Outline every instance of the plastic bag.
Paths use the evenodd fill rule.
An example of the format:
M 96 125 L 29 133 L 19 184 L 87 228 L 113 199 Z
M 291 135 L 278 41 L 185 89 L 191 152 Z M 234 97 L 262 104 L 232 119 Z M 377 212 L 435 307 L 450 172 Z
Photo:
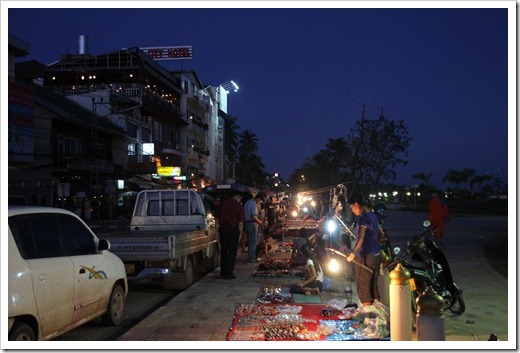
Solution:
M 367 338 L 383 338 L 389 336 L 390 332 L 389 317 L 389 308 L 382 303 L 378 301 L 374 301 L 372 305 L 362 307 L 360 311 L 360 317 L 358 317 L 359 321 L 363 324 L 364 328 L 364 332 Z
M 340 300 L 336 299 L 332 299 L 328 301 L 326 306 L 341 311 L 347 304 L 347 300 L 345 299 Z
M 322 289 L 325 290 L 327 290 L 331 288 L 332 286 L 332 279 L 330 277 L 324 276 L 323 285 Z

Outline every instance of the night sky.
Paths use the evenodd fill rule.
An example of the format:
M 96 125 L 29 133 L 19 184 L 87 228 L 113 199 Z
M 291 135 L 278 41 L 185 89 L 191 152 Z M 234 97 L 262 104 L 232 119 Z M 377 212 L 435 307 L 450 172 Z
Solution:
M 398 169 L 397 184 L 417 183 L 412 174 L 434 172 L 430 182 L 442 187 L 441 178 L 451 169 L 474 168 L 478 174 L 491 173 L 508 183 L 508 163 L 515 163 L 516 155 L 514 148 L 516 133 L 515 75 L 508 75 L 508 66 L 515 71 L 516 49 L 508 57 L 508 46 L 515 45 L 508 30 L 508 8 L 512 13 L 510 26 L 514 32 L 516 25 L 515 2 L 464 2 L 464 6 L 487 5 L 495 8 L 415 8 L 422 2 L 402 2 L 400 8 L 369 8 L 374 3 L 366 2 L 363 9 L 340 8 L 357 3 L 329 2 L 333 8 L 292 8 L 299 3 L 284 3 L 286 8 L 272 8 L 273 2 L 260 4 L 254 9 L 233 8 L 179 9 L 170 6 L 192 6 L 193 3 L 161 2 L 114 2 L 102 9 L 104 2 L 87 2 L 88 9 L 14 9 L 25 2 L 2 2 L 2 59 L 7 50 L 7 32 L 30 43 L 31 54 L 19 61 L 34 59 L 46 64 L 59 60 L 61 54 L 78 52 L 79 35 L 89 36 L 89 54 L 97 55 L 133 46 L 145 47 L 192 45 L 193 60 L 159 62 L 170 70 L 194 69 L 204 84 L 216 85 L 233 79 L 241 90 L 228 96 L 228 113 L 236 117 L 241 130 L 252 130 L 258 137 L 260 155 L 268 172 L 278 172 L 285 178 L 306 159 L 322 149 L 329 138 L 345 137 L 355 121 L 361 117 L 361 103 L 366 104 L 367 118 L 376 119 L 382 110 L 388 119 L 404 121 L 413 140 L 409 150 L 409 165 Z M 144 6 L 157 8 L 136 9 L 116 8 L 122 6 Z M 449 2 L 436 2 L 435 6 L 454 6 Z M 70 2 L 58 2 L 52 6 L 66 7 Z M 230 2 L 227 7 L 237 7 L 242 3 Z M 30 5 L 49 6 L 47 1 Z M 211 1 L 197 5 L 216 6 Z M 312 1 L 308 6 L 323 6 Z

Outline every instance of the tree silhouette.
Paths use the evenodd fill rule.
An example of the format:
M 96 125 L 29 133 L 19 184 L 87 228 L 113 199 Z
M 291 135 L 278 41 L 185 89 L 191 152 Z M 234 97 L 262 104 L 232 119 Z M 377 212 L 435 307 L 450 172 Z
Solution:
M 224 143 L 225 173 L 226 179 L 234 175 L 233 171 L 234 165 L 237 160 L 237 152 L 236 148 L 238 144 L 239 136 L 239 131 L 240 127 L 237 123 L 237 118 L 231 115 L 226 115 L 224 118 Z
M 264 169 L 265 167 L 259 155 L 258 157 L 258 140 L 255 133 L 250 130 L 245 130 L 239 135 L 239 139 L 237 155 L 238 155 L 237 172 L 237 178 L 244 183 L 255 187 L 259 183 L 263 185 L 265 173 Z
M 290 182 L 293 183 L 299 180 L 301 173 L 305 175 L 306 182 L 310 188 L 317 188 L 344 182 L 354 181 L 359 188 L 370 188 L 380 186 L 383 181 L 393 181 L 396 175 L 394 170 L 397 165 L 407 163 L 408 148 L 412 140 L 402 120 L 395 121 L 386 119 L 382 114 L 378 119 L 370 120 L 365 118 L 365 110 L 363 105 L 362 116 L 350 130 L 346 138 L 339 138 L 329 139 L 325 147 L 313 156 L 307 159 L 302 166 L 291 175 Z
M 388 120 L 382 113 L 377 119 L 371 120 L 365 118 L 365 111 L 363 107 L 362 116 L 350 130 L 347 139 L 350 151 L 352 151 L 348 164 L 351 178 L 359 185 L 363 185 L 367 187 L 379 187 L 383 181 L 394 181 L 396 176 L 395 167 L 401 164 L 407 165 L 408 149 L 412 140 L 409 136 L 409 132 L 404 124 L 403 120 Z

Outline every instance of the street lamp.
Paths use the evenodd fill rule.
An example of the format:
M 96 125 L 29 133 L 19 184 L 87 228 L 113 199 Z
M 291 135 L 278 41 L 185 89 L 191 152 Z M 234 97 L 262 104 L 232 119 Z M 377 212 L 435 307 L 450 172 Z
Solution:
M 239 90 L 239 86 L 232 80 L 230 81 L 228 81 L 221 84 L 219 86 L 223 87 L 226 93 L 229 94 L 231 91 L 232 89 L 235 93 L 236 92 Z

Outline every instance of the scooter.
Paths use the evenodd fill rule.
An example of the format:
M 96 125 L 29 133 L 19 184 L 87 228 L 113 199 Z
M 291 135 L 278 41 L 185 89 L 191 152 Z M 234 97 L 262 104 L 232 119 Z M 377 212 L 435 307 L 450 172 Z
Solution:
M 410 272 L 410 282 L 413 292 L 413 299 L 415 305 L 415 299 L 425 291 L 428 286 L 432 287 L 434 291 L 442 297 L 445 303 L 444 310 L 448 310 L 455 314 L 460 315 L 465 311 L 465 303 L 462 297 L 463 292 L 456 284 L 453 279 L 452 274 L 446 256 L 435 241 L 433 234 L 435 230 L 430 227 L 430 222 L 426 220 L 423 224 L 425 231 L 420 234 L 415 236 L 407 242 L 407 247 L 403 251 L 398 247 L 394 248 L 393 260 L 388 265 L 390 271 L 394 269 L 398 262 Z

